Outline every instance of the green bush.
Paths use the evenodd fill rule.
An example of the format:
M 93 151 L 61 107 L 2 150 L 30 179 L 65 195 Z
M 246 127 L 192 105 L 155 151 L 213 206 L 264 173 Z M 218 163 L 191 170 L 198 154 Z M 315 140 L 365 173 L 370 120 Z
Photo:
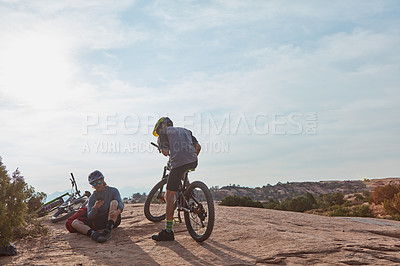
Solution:
M 341 192 L 336 192 L 332 193 L 323 195 L 323 200 L 325 204 L 329 207 L 330 206 L 341 205 L 345 203 L 344 196 Z
M 361 217 L 374 217 L 374 216 L 369 206 L 370 205 L 360 205 L 355 207 L 352 213 L 352 216 Z
M 228 196 L 223 199 L 222 200 L 220 204 L 220 205 L 227 206 L 240 206 L 251 207 L 264 208 L 264 206 L 258 201 L 254 201 L 249 197 L 239 197 L 235 195 L 236 196 Z
M 299 212 L 303 212 L 311 209 L 314 207 L 311 201 L 304 197 L 300 196 L 300 197 L 293 198 L 289 198 L 284 201 L 281 205 L 281 209 L 283 210 Z
M 279 209 L 280 203 L 278 200 L 272 199 L 268 199 L 270 200 L 266 203 L 265 208 L 270 209 Z
M 332 212 L 328 215 L 333 216 L 337 216 L 344 217 L 351 216 L 351 212 L 350 212 L 349 208 L 338 205 L 340 206 L 335 207 L 337 208 L 334 208 L 333 212 Z
M 364 196 L 363 196 L 360 194 L 355 194 L 355 200 L 358 201 L 364 201 L 365 200 Z
M 316 207 L 317 205 L 316 200 L 312 194 L 308 192 L 305 196 L 301 196 L 294 198 L 288 198 L 283 201 L 284 202 L 279 202 L 278 200 L 270 199 L 266 205 L 265 204 L 265 208 L 272 209 L 288 211 L 303 212 L 310 210 Z
M 371 192 L 367 190 L 364 190 L 362 193 L 363 198 L 364 196 L 363 202 L 367 202 L 371 204 L 372 203 L 372 199 Z
M 6 244 L 13 240 L 17 235 L 17 237 L 21 235 L 17 231 L 36 229 L 43 226 L 36 221 L 34 217 L 29 217 L 27 213 L 33 213 L 34 209 L 38 206 L 45 195 L 44 193 L 39 193 L 35 194 L 34 189 L 26 184 L 18 169 L 9 177 L 5 166 L 4 166 L 0 156 L 0 245 Z M 43 233 L 45 229 L 39 231 Z
M 372 212 L 369 207 L 369 205 L 361 205 L 353 207 L 347 207 L 343 205 L 337 205 L 332 207 L 332 211 L 333 212 L 329 213 L 329 216 L 351 217 L 374 217 Z

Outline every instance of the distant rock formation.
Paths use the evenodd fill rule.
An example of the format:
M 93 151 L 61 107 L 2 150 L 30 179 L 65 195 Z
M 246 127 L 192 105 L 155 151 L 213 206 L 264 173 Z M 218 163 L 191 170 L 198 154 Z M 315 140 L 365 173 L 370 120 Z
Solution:
M 396 183 L 400 184 L 400 178 L 386 178 L 382 179 L 366 179 L 363 181 L 358 180 L 350 181 L 331 181 L 309 182 L 296 182 L 278 183 L 275 185 L 266 185 L 262 187 L 251 188 L 247 187 L 243 187 L 236 185 L 225 186 L 220 188 L 211 188 L 214 199 L 218 201 L 229 195 L 231 196 L 236 195 L 240 197 L 245 196 L 249 197 L 254 200 L 261 201 L 266 201 L 270 199 L 279 199 L 279 200 L 291 197 L 303 196 L 307 193 L 316 194 L 327 194 L 335 192 L 340 192 L 344 194 L 359 193 L 366 191 L 371 191 L 374 187 L 388 184 L 389 183 Z

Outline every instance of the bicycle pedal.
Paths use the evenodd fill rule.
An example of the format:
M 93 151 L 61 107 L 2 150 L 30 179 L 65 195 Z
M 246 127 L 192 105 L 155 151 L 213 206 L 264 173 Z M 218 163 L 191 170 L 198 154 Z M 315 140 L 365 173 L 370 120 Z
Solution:
M 174 217 L 173 219 L 173 223 L 174 227 L 175 225 L 179 225 L 181 223 L 181 219 L 178 217 Z

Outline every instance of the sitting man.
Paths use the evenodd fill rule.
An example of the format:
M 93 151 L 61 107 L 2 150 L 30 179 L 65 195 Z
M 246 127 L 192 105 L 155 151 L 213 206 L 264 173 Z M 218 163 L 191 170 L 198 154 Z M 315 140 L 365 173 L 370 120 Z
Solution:
M 111 237 L 111 229 L 117 227 L 121 221 L 121 213 L 123 210 L 124 206 L 118 189 L 109 186 L 105 183 L 103 174 L 100 171 L 96 170 L 89 175 L 88 180 L 95 190 L 91 196 L 90 196 L 87 208 L 87 219 L 74 219 L 71 226 L 79 232 L 91 237 L 94 240 L 101 243 L 108 241 Z

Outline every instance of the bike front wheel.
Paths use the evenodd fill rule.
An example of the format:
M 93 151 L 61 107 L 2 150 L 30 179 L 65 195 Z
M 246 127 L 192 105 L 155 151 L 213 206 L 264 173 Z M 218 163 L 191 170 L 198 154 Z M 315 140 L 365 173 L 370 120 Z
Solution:
M 166 190 L 165 186 L 167 182 L 167 178 L 164 178 L 153 187 L 146 199 L 144 207 L 144 213 L 147 219 L 153 222 L 159 222 L 165 219 L 166 215 Z
M 214 225 L 215 215 L 214 204 L 211 192 L 208 188 L 202 181 L 196 181 L 191 183 L 185 193 L 185 204 L 188 210 L 184 212 L 185 222 L 188 231 L 192 238 L 198 242 L 202 242 L 209 238 L 212 232 Z
M 77 212 L 82 205 L 86 200 L 83 198 L 79 198 L 74 200 L 73 200 L 70 206 L 68 207 L 60 207 L 56 213 L 51 217 L 51 221 L 54 223 L 64 220 L 70 217 Z

